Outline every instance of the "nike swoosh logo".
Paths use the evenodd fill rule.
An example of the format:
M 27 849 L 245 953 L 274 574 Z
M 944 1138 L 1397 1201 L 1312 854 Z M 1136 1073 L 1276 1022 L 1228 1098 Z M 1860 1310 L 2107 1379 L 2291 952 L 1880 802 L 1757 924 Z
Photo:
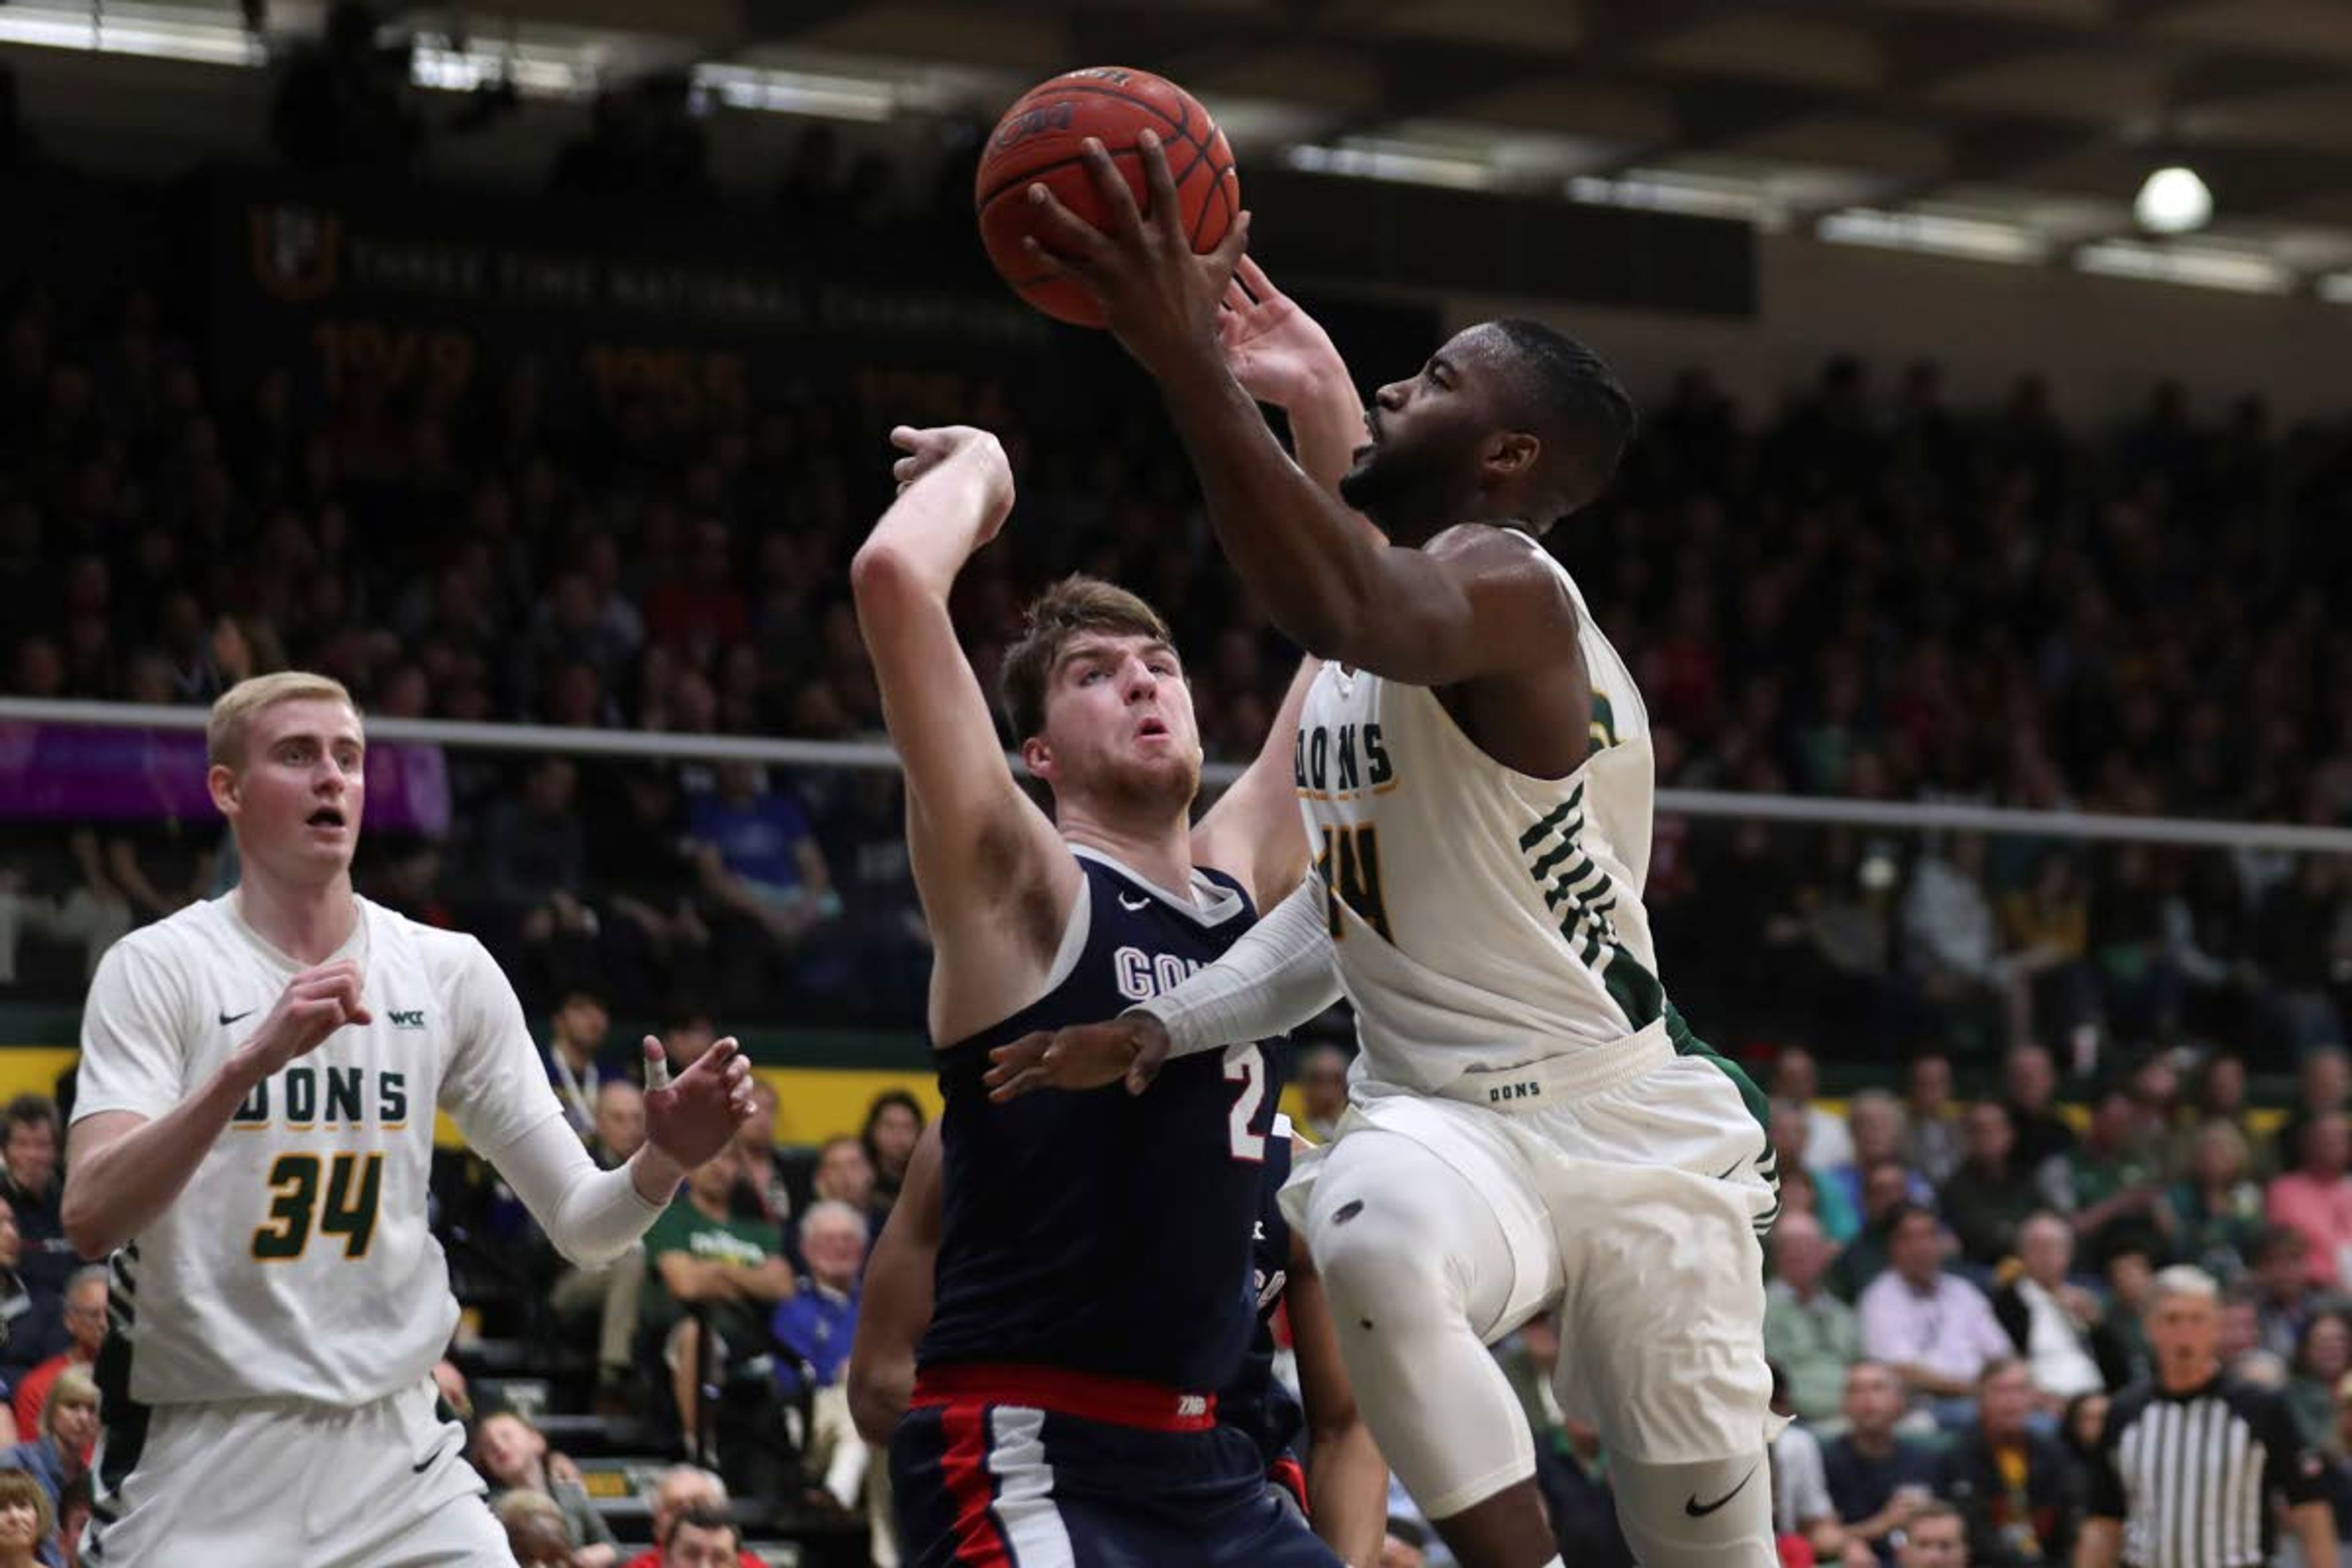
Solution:
M 1756 1466 L 1752 1468 L 1731 1490 L 1711 1503 L 1702 1505 L 1694 1494 L 1685 1500 L 1685 1510 L 1686 1515 L 1694 1519 L 1706 1517 L 1720 1510 L 1740 1493 L 1756 1472 Z
M 436 1462 L 444 1449 L 437 1447 L 425 1459 L 413 1467 L 413 1473 L 422 1475 Z
M 219 1024 L 224 1026 L 230 1026 L 251 1015 L 255 1009 L 248 1009 L 233 1015 L 224 1012 L 218 1015 Z
M 1118 903 L 1122 909 L 1130 912 L 1136 912 L 1148 909 L 1152 901 L 1148 896 L 1130 902 L 1125 894 L 1120 894 L 1118 898 Z

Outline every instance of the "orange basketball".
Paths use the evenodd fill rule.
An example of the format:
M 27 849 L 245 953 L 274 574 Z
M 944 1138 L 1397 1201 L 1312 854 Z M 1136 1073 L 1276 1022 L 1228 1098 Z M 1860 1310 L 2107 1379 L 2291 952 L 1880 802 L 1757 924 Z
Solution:
M 1023 247 L 1022 239 L 1034 231 L 1036 210 L 1024 195 L 1032 183 L 1044 183 L 1076 217 L 1101 226 L 1107 222 L 1083 153 L 1088 137 L 1100 140 L 1143 208 L 1150 204 L 1136 138 L 1148 128 L 1160 138 L 1174 180 L 1182 219 L 1195 253 L 1212 252 L 1223 239 L 1240 210 L 1231 148 L 1202 106 L 1181 87 L 1146 70 L 1105 67 L 1071 71 L 1041 83 L 1016 100 L 995 126 L 978 169 L 975 195 L 982 243 L 994 268 L 1021 297 L 1048 316 L 1074 324 L 1100 327 L 1105 321 L 1094 300 L 1078 283 L 1040 271 Z

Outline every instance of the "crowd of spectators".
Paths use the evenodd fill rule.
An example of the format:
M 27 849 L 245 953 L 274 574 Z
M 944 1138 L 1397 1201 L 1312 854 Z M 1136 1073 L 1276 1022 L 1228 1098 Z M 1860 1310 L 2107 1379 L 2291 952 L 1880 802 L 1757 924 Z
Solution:
M 2108 1398 L 2151 1372 L 2143 1320 L 2157 1271 L 2193 1264 L 2221 1284 L 2221 1357 L 2230 1374 L 2284 1393 L 2306 1443 L 2326 1457 L 2340 1523 L 2352 1523 L 2352 1174 L 2346 1052 L 2326 1045 L 2304 1056 L 2291 1112 L 2251 1112 L 2241 1060 L 2218 1053 L 2189 1064 L 2161 1053 L 2066 1086 L 2049 1049 L 2026 1042 L 2006 1052 L 1994 1093 L 1969 1104 L 1955 1099 L 1948 1057 L 1915 1056 L 1902 1091 L 1864 1089 L 1832 1117 L 1812 1098 L 1813 1062 L 1799 1050 L 1774 1064 L 1775 1131 L 1785 1171 L 1784 1212 L 1769 1242 L 1767 1345 L 1795 1426 L 1775 1447 L 1780 1528 L 1848 1568 L 1894 1563 L 1910 1525 L 1940 1500 L 1963 1520 L 1972 1563 L 2014 1568 L 2069 1563 Z
M 29 290 L 0 305 L 0 580 L 16 608 L 0 679 L 9 695 L 202 703 L 246 671 L 299 663 L 344 679 L 373 714 L 841 741 L 877 735 L 879 703 L 846 597 L 845 559 L 887 495 L 885 410 L 835 380 L 773 387 L 739 415 L 623 395 L 608 405 L 570 395 L 540 361 L 483 366 L 463 402 L 351 377 L 323 416 L 303 415 L 290 369 L 247 386 L 211 385 L 150 294 L 133 291 L 93 328 Z M 2326 615 L 2320 583 L 2351 574 L 2342 448 L 2273 434 L 2252 402 L 2218 429 L 2192 424 L 2177 388 L 2112 440 L 2060 429 L 2034 383 L 1981 416 L 1947 410 L 1927 367 L 1880 401 L 1857 363 L 1837 361 L 1816 390 L 1758 425 L 1693 373 L 1656 405 L 1612 498 L 1554 540 L 1643 683 L 1664 785 L 2340 823 L 2352 816 L 2352 636 Z M 1725 1047 L 1796 1039 L 1837 1058 L 1933 1040 L 1981 1068 L 2010 1040 L 2221 1044 L 2275 1070 L 2293 1048 L 2342 1039 L 2352 991 L 2352 859 L 1667 817 L 1658 832 L 1650 900 L 1669 982 L 1697 1026 Z M 576 973 L 606 975 L 625 1011 L 656 1015 L 686 995 L 737 1018 L 791 992 L 793 1013 L 911 1024 L 926 953 L 887 774 L 491 759 L 452 755 L 453 828 L 438 839 L 376 834 L 362 880 L 389 903 L 479 931 L 539 1003 Z M 1024 486 L 1012 529 L 967 574 L 955 605 L 975 663 L 989 676 L 1030 588 L 1075 568 L 1118 578 L 1160 603 L 1180 632 L 1212 757 L 1245 757 L 1260 740 L 1291 657 L 1217 560 L 1181 462 L 1139 379 L 1108 388 L 1083 438 L 1034 439 L 1013 391 L 981 383 L 968 415 L 1004 431 Z M 0 821 L 0 988 L 67 995 L 112 937 L 222 883 L 215 824 L 168 819 L 106 825 Z
M 2158 1268 L 2192 1262 L 2221 1279 L 2231 1370 L 2284 1390 L 2352 1519 L 2352 859 L 1668 817 L 1657 831 L 1649 898 L 1669 984 L 1700 1029 L 1769 1078 L 1785 1209 L 1771 1239 L 1768 1342 L 1795 1426 L 1775 1449 L 1775 1496 L 1788 1551 L 1848 1568 L 1931 1562 L 1947 1534 L 1997 1568 L 2066 1562 L 2105 1398 L 2147 1368 L 2139 1317 Z M 315 412 L 289 364 L 247 386 L 215 382 L 152 291 L 133 289 L 96 317 L 14 285 L 0 289 L 0 582 L 14 610 L 0 679 L 5 695 L 200 705 L 247 673 L 300 664 L 343 679 L 372 715 L 843 741 L 879 734 L 879 701 L 846 595 L 846 559 L 889 491 L 883 408 L 845 378 L 760 387 L 747 407 L 579 395 L 551 362 L 485 363 L 465 393 L 352 374 Z M 2170 383 L 2119 430 L 2064 428 L 2031 376 L 1998 408 L 1951 408 L 1930 364 L 1884 388 L 1846 357 L 1775 411 L 1745 411 L 1694 370 L 1656 400 L 1614 492 L 1551 541 L 1642 683 L 1664 785 L 2341 825 L 2352 822 L 2352 644 L 2324 584 L 2352 580 L 2352 461 L 2338 431 L 2277 431 L 2252 397 L 2201 423 Z M 415 917 L 479 931 L 544 1019 L 550 1082 L 596 1158 L 618 1163 L 644 1140 L 644 1106 L 612 1016 L 655 1019 L 678 1061 L 709 1045 L 711 1021 L 918 1025 L 928 956 L 889 774 L 448 754 L 449 832 L 371 835 L 362 889 Z M 878 1521 L 882 1481 L 840 1398 L 863 1262 L 923 1124 L 901 1094 L 817 1147 L 782 1148 L 769 1116 L 687 1185 L 636 1253 L 600 1270 L 567 1271 L 481 1173 L 436 1187 L 440 1234 L 496 1240 L 544 1342 L 593 1346 L 594 1404 L 685 1461 L 653 1489 L 651 1568 L 738 1561 L 733 1493 Z M 963 416 L 1003 435 L 1023 486 L 1013 526 L 961 583 L 954 609 L 987 679 L 1032 588 L 1082 569 L 1143 591 L 1177 627 L 1212 757 L 1238 761 L 1259 745 L 1293 656 L 1223 567 L 1148 387 L 1108 384 L 1087 429 L 1041 437 L 1017 387 L 977 381 Z M 34 1096 L 6 1108 L 0 1194 L 0 1563 L 14 1563 L 26 1511 L 37 1561 L 61 1563 L 87 1493 L 108 1282 L 62 1242 L 56 1108 Z M 0 997 L 70 998 L 106 944 L 234 878 L 216 823 L 168 816 L 60 825 L 0 808 Z M 353 8 L 338 32 L 289 65 L 274 132 L 298 163 L 413 172 L 426 136 Z M 611 1568 L 625 1560 L 572 1465 L 519 1409 L 483 1408 L 473 1446 L 521 1561 Z M 609 94 L 551 182 L 567 196 L 709 199 L 699 137 L 675 82 Z M 1598 1434 L 1565 1420 L 1546 1386 L 1558 1331 L 1540 1319 L 1497 1349 L 1522 1385 L 1566 1561 L 1624 1563 Z M 785 176 L 778 204 L 811 233 L 879 220 L 876 167 L 815 134 Z M 1317 1047 L 1297 1064 L 1308 1128 L 1336 1119 L 1345 1053 Z M 1384 1564 L 1445 1561 L 1402 1499 Z M 2284 1121 L 2249 1109 L 2248 1069 L 2297 1079 Z M 1820 1063 L 1875 1077 L 1885 1085 L 1826 1103 Z
M 2048 1048 L 2026 1042 L 2006 1051 L 1991 1093 L 1959 1099 L 1948 1057 L 1927 1049 L 1908 1061 L 1902 1087 L 1823 1100 L 1810 1053 L 1788 1047 L 1767 1068 L 1784 1208 L 1769 1241 L 1767 1347 L 1791 1428 L 1774 1447 L 1774 1486 L 1786 1552 L 1850 1568 L 1913 1562 L 1912 1533 L 1955 1519 L 1974 1563 L 2007 1568 L 2063 1563 L 2084 1512 L 2085 1468 L 2110 1394 L 2149 1373 L 2142 1316 L 2158 1269 L 2189 1262 L 2221 1282 L 2222 1354 L 2233 1375 L 2283 1391 L 2305 1441 L 2327 1458 L 2347 1525 L 2352 1525 L 2352 1058 L 2332 1046 L 2305 1055 L 2290 1113 L 2250 1109 L 2242 1062 L 2219 1053 L 2189 1064 L 2164 1053 L 2071 1082 Z M 762 1089 L 762 1118 L 688 1184 L 635 1254 L 590 1275 L 564 1269 L 510 1196 L 486 1179 L 436 1183 L 435 1225 L 456 1254 L 487 1237 L 501 1259 L 511 1326 L 543 1347 L 593 1347 L 595 1409 L 630 1426 L 648 1452 L 683 1460 L 652 1499 L 656 1546 L 633 1563 L 661 1568 L 666 1538 L 711 1542 L 720 1562 L 742 1548 L 727 1496 L 857 1527 L 887 1519 L 882 1467 L 855 1435 L 842 1387 L 868 1241 L 887 1215 L 925 1121 L 919 1101 L 896 1090 L 876 1098 L 859 1128 L 810 1145 L 779 1143 L 775 1094 Z M 0 1213 L 0 1311 L 7 1320 L 0 1464 L 35 1478 L 54 1520 L 82 1505 L 98 1396 L 89 1366 L 104 1329 L 107 1275 L 79 1265 L 58 1236 L 56 1108 L 30 1095 L 8 1106 Z M 625 1555 L 581 1478 L 522 1410 L 488 1401 L 475 1408 L 474 1451 L 523 1560 L 613 1568 Z M 1540 1479 L 1567 1561 L 1631 1563 L 1614 1523 L 1600 1435 L 1566 1419 L 1549 1391 L 1558 1331 L 1540 1319 L 1497 1347 L 1539 1436 Z M 644 1140 L 643 1099 L 600 995 L 575 985 L 546 1017 L 541 1044 L 550 1082 L 595 1158 L 617 1165 Z M 1339 1052 L 1318 1047 L 1298 1060 L 1300 1125 L 1328 1124 L 1345 1101 Z M 1394 1560 L 1444 1563 L 1442 1549 L 1398 1497 Z M 664 1037 L 675 1058 L 690 1061 L 713 1037 L 707 1019 L 682 1018 Z M 568 1555 L 530 1556 L 541 1536 Z
M 1758 1066 L 1770 1094 L 1783 1208 L 1769 1237 L 1766 1337 L 1779 1409 L 1795 1422 L 1772 1450 L 1777 1516 L 1785 1560 L 1863 1568 L 1921 1562 L 1915 1534 L 1957 1519 L 1967 1556 L 1981 1568 L 2070 1564 L 2109 1398 L 2153 1374 L 2145 1321 L 2158 1272 L 2189 1264 L 2221 1286 L 2221 1357 L 2230 1375 L 2283 1393 L 2305 1442 L 2323 1458 L 2340 1539 L 2352 1539 L 2352 1056 L 2332 1045 L 2304 1055 L 2286 1111 L 2250 1107 L 2242 1061 L 2220 1052 L 2191 1061 L 2158 1053 L 2074 1079 L 2048 1047 L 2028 1041 L 2009 1047 L 1981 1099 L 1957 1095 L 1951 1057 L 1929 1048 L 1885 1070 L 1892 1086 L 1824 1100 L 1812 1054 L 1795 1047 Z M 1559 1331 L 1541 1319 L 1498 1347 L 1538 1436 L 1539 1476 L 1566 1561 L 1610 1568 L 1633 1563 L 1609 1504 L 1607 1454 L 1597 1433 L 1565 1417 L 1546 1386 Z M 1297 1064 L 1302 1127 L 1329 1121 L 1346 1103 L 1336 1052 L 1308 1051 Z

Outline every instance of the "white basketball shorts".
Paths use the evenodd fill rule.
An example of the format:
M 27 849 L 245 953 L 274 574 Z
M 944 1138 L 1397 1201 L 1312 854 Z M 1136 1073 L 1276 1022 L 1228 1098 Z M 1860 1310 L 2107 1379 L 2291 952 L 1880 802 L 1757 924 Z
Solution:
M 1662 1022 L 1616 1045 L 1547 1058 L 1519 1068 L 1467 1075 L 1437 1099 L 1361 1082 L 1331 1144 L 1303 1155 L 1282 1196 L 1286 1215 L 1303 1230 L 1318 1167 L 1355 1128 L 1372 1127 L 1411 1137 L 1464 1174 L 1508 1237 L 1512 1278 L 1500 1317 L 1472 1327 L 1491 1343 L 1543 1310 L 1556 1312 L 1561 1345 L 1555 1386 L 1565 1413 L 1596 1426 L 1612 1451 L 1651 1464 L 1696 1463 L 1759 1453 L 1781 1424 L 1769 1414 L 1769 1379 L 1761 1339 L 1765 1300 L 1760 1233 L 1777 1211 L 1777 1184 L 1768 1139 L 1732 1080 L 1708 1056 L 1676 1054 Z M 1425 1245 L 1444 1255 L 1449 1237 L 1436 1234 Z

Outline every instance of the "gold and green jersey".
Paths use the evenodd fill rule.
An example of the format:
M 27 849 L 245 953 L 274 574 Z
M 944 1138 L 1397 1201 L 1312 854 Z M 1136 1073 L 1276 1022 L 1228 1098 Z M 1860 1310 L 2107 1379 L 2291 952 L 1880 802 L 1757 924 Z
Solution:
M 1605 1047 L 1663 1018 L 1666 1011 L 1643 896 L 1651 847 L 1654 784 L 1649 719 L 1630 671 L 1594 622 L 1571 578 L 1546 553 L 1579 614 L 1580 647 L 1592 690 L 1591 750 L 1580 768 L 1558 780 L 1529 776 L 1496 763 L 1465 735 L 1433 691 L 1328 665 L 1319 675 L 1303 711 L 1294 770 L 1312 847 L 1328 889 L 1338 970 L 1357 1015 L 1366 1077 L 1403 1089 L 1433 1091 L 1465 1071 L 1505 1068 L 1568 1051 Z
M 349 1025 L 255 1086 L 169 1207 L 115 1256 L 112 1315 L 129 1355 L 128 1394 L 149 1405 L 281 1397 L 356 1406 L 420 1384 L 445 1349 L 458 1316 L 442 1249 L 427 1227 L 427 1200 L 436 1110 L 448 1111 L 474 1148 L 493 1156 L 560 1111 L 511 985 L 474 937 L 424 926 L 361 898 L 353 936 L 335 958 L 358 961 L 369 1023 Z M 236 912 L 235 896 L 196 904 L 123 939 L 100 962 L 85 1008 L 76 1119 L 117 1110 L 157 1120 L 198 1090 L 263 1023 L 301 966 L 264 941 Z

